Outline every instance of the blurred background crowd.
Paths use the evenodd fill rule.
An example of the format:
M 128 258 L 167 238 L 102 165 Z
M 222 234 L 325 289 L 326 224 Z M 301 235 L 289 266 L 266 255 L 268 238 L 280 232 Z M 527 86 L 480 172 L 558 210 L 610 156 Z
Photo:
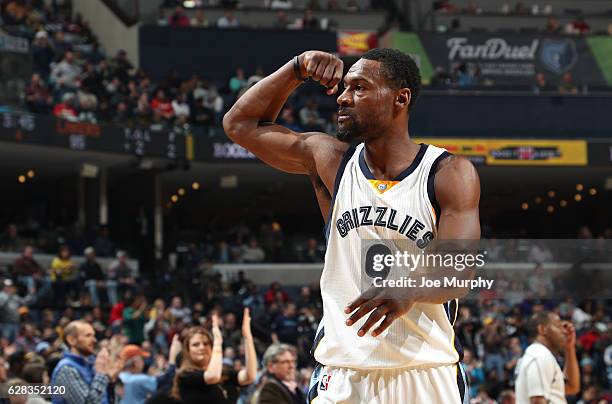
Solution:
M 309 353 L 322 313 L 321 298 L 317 284 L 306 286 L 284 285 L 277 281 L 264 287 L 248 277 L 248 269 L 226 277 L 212 268 L 213 260 L 196 250 L 186 251 L 177 262 L 178 269 L 166 272 L 161 279 L 154 280 L 131 267 L 128 257 L 120 250 L 104 265 L 97 256 L 95 246 L 85 247 L 84 260 L 78 265 L 71 259 L 69 246 L 62 245 L 48 268 L 40 264 L 32 246 L 27 246 L 4 273 L 0 295 L 0 321 L 2 325 L 0 383 L 41 383 L 49 377 L 66 348 L 64 329 L 70 322 L 78 319 L 92 325 L 99 347 L 112 345 L 114 352 L 120 352 L 129 344 L 144 360 L 144 373 L 158 377 L 168 371 L 169 348 L 174 335 L 181 335 L 194 326 L 211 327 L 211 314 L 218 315 L 223 341 L 223 363 L 226 371 L 241 369 L 245 363 L 245 351 L 241 330 L 243 308 L 250 308 L 252 333 L 259 365 L 258 379 L 251 386 L 240 389 L 240 402 L 250 402 L 268 369 L 260 362 L 271 345 L 281 343 L 290 345 L 295 351 L 295 380 L 301 392 L 306 395 L 314 363 Z M 502 249 L 494 239 L 489 246 L 491 259 L 501 262 L 534 263 L 535 269 L 520 277 L 496 271 L 496 292 L 482 291 L 476 298 L 461 302 L 454 328 L 464 351 L 464 363 L 471 387 L 472 403 L 511 403 L 515 365 L 528 344 L 525 323 L 532 314 L 545 310 L 553 311 L 576 325 L 582 390 L 571 402 L 597 403 L 612 399 L 608 393 L 612 382 L 612 324 L 608 300 L 596 298 L 554 298 L 556 279 L 536 263 L 555 261 L 551 249 L 539 241 L 525 249 L 514 243 L 505 244 Z M 108 387 L 119 401 L 124 391 L 119 378 Z M 170 386 L 167 376 L 154 391 L 165 392 Z
M 164 128 L 187 123 L 203 128 L 208 134 L 219 130 L 221 119 L 240 93 L 270 72 L 265 72 L 261 67 L 249 72 L 239 66 L 230 69 L 225 80 L 212 80 L 203 72 L 195 72 L 186 78 L 176 70 L 170 71 L 163 79 L 153 80 L 144 69 L 135 67 L 125 49 L 111 55 L 105 52 L 87 21 L 78 13 L 72 13 L 70 1 L 49 1 L 3 0 L 0 4 L 1 27 L 8 33 L 31 40 L 33 73 L 21 98 L 28 110 L 35 113 L 48 114 L 74 121 L 126 123 Z M 335 132 L 336 117 L 331 106 L 318 96 L 312 87 L 306 86 L 293 97 L 281 114 L 281 122 L 294 130 L 314 130 Z M 480 67 L 473 63 L 455 63 L 451 69 L 436 65 L 432 77 L 424 77 L 432 89 L 464 89 L 490 87 L 496 83 L 481 77 Z M 169 15 L 160 19 L 159 24 L 168 26 L 201 28 L 211 25 L 221 29 L 241 27 L 232 10 L 238 6 L 234 2 L 220 4 L 227 11 L 215 22 L 209 22 L 203 10 L 199 9 L 188 16 L 185 9 L 176 1 L 165 2 L 163 8 L 175 7 Z M 274 27 L 282 29 L 322 29 L 319 20 L 311 15 L 315 11 L 322 13 L 340 10 L 336 0 L 330 0 L 328 6 L 320 5 L 315 1 L 305 5 L 304 16 L 293 22 L 288 21 L 284 11 L 293 9 L 292 1 L 275 1 L 266 6 L 278 11 Z M 524 89 L 537 93 L 579 94 L 590 90 L 568 72 L 554 83 L 540 72 L 534 76 L 533 86 Z M 551 14 L 541 32 L 554 35 L 561 34 L 589 35 L 592 31 L 579 12 L 576 17 L 563 24 Z M 479 15 L 484 11 L 471 0 L 465 8 L 447 1 L 434 2 L 432 13 L 446 15 Z M 519 1 L 513 6 L 506 4 L 498 12 L 502 14 L 529 15 L 536 11 Z M 393 6 L 374 2 L 366 8 L 373 11 Z M 360 12 L 356 2 L 349 1 L 343 9 Z M 449 26 L 440 30 L 458 30 L 459 19 L 454 19 Z M 549 5 L 543 7 L 539 14 L 550 15 Z M 612 22 L 607 29 L 612 35 Z M 331 23 L 326 29 L 335 29 Z

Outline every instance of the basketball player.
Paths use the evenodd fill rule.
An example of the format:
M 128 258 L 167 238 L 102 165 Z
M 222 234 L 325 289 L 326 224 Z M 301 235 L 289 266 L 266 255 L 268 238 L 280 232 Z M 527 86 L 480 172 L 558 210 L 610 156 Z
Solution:
M 224 128 L 228 136 L 268 164 L 282 171 L 309 176 L 326 223 L 327 248 L 321 286 L 324 311 L 313 349 L 315 359 L 320 364 L 314 372 L 308 397 L 310 402 L 323 403 L 465 403 L 468 397 L 464 373 L 459 365 L 460 355 L 455 348 L 452 324 L 457 314 L 457 300 L 464 292 L 458 290 L 445 293 L 415 293 L 406 299 L 380 299 L 360 295 L 361 264 L 360 244 L 363 239 L 404 239 L 422 243 L 433 238 L 452 239 L 480 239 L 478 206 L 480 191 L 477 173 L 469 161 L 456 157 L 437 147 L 412 142 L 408 132 L 408 119 L 420 89 L 420 75 L 417 67 L 410 57 L 393 49 L 374 49 L 363 55 L 349 70 L 343 79 L 343 62 L 329 53 L 310 50 L 296 57 L 248 90 L 234 105 L 224 118 Z M 328 96 L 336 93 L 342 80 L 344 88 L 338 96 L 338 138 L 321 133 L 297 133 L 274 123 L 287 98 L 307 77 L 326 87 Z
M 567 403 L 565 396 L 577 394 L 580 390 L 580 371 L 576 354 L 576 338 L 574 325 L 567 321 L 562 321 L 556 313 L 544 311 L 533 315 L 527 326 L 530 338 L 533 338 L 533 343 L 528 347 L 518 363 L 515 371 L 516 377 L 516 404 L 554 404 Z M 563 372 L 556 359 L 556 355 L 562 355 L 565 361 L 565 366 Z

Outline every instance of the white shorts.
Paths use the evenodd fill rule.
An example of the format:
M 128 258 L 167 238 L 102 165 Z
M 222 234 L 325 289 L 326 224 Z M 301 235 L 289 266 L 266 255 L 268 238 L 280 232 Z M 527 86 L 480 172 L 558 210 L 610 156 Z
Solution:
M 464 371 L 460 365 L 451 365 L 420 369 L 359 369 L 341 368 L 318 365 L 313 372 L 307 401 L 311 404 L 345 403 L 390 404 L 467 404 L 469 400 L 468 388 Z

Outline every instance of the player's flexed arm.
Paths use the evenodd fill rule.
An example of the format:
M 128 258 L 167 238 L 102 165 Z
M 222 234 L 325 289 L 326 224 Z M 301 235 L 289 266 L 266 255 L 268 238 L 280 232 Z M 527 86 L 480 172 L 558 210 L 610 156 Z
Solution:
M 280 170 L 296 174 L 319 175 L 329 190 L 332 185 L 342 155 L 347 145 L 334 138 L 321 133 L 297 133 L 274 123 L 282 107 L 291 93 L 303 82 L 298 79 L 292 59 L 275 72 L 263 79 L 243 94 L 224 117 L 223 124 L 226 134 L 235 142 L 246 148 L 266 163 Z M 329 96 L 336 92 L 343 73 L 343 64 L 341 60 L 330 54 L 318 51 L 308 51 L 298 56 L 301 77 L 309 77 L 325 86 Z
M 435 178 L 435 194 L 441 208 L 437 238 L 441 240 L 468 240 L 461 249 L 470 249 L 474 241 L 480 239 L 479 205 L 480 191 L 480 185 L 478 175 L 472 164 L 465 158 L 451 156 L 441 162 Z M 371 312 L 370 316 L 358 331 L 358 335 L 363 336 L 376 324 L 381 322 L 372 332 L 375 337 L 390 326 L 396 319 L 409 311 L 416 302 L 426 303 L 441 304 L 455 298 L 463 297 L 468 291 L 464 288 L 434 288 L 408 289 L 398 298 L 398 294 L 383 288 L 372 288 L 363 293 L 346 307 L 345 313 L 350 314 L 346 322 L 349 327 Z M 457 272 L 451 268 L 436 268 L 440 273 L 434 275 L 433 279 L 440 279 L 442 274 L 447 271 L 446 275 L 470 278 L 473 272 L 469 271 Z

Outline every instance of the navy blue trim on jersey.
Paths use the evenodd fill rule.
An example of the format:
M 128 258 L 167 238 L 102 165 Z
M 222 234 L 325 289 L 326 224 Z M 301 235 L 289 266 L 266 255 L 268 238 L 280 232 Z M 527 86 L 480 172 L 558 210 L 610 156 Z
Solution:
M 458 308 L 458 301 L 457 299 L 453 299 L 448 302 L 449 312 L 449 320 L 454 327 L 454 325 L 456 320 Z
M 310 354 L 314 361 L 314 354 L 317 347 L 324 335 L 325 334 L 324 327 L 322 326 L 318 333 L 317 333 L 313 342 L 313 344 L 310 350 Z
M 435 188 L 434 186 L 436 169 L 438 165 L 442 160 L 451 155 L 448 151 L 444 151 L 440 156 L 438 156 L 431 166 L 427 182 L 427 192 L 431 203 L 434 209 L 436 216 L 436 227 L 438 227 L 439 219 L 440 219 L 441 209 L 435 195 Z
M 457 314 L 458 303 L 457 299 L 452 299 L 442 304 L 444 308 L 444 309 L 450 324 L 451 324 L 453 327 L 456 320 Z
M 457 318 L 458 308 L 458 299 L 452 299 L 442 304 L 443 306 L 451 327 L 454 327 Z M 459 357 L 459 361 L 462 361 L 464 355 L 462 346 L 456 334 L 455 333 L 453 344 L 456 351 Z
M 456 380 L 460 395 L 460 400 L 461 404 L 469 404 L 470 397 L 469 396 L 469 387 L 467 379 L 462 364 L 458 362 L 457 367 L 458 365 L 457 376 L 457 380 Z
M 333 194 L 331 202 L 329 209 L 328 218 L 325 224 L 324 230 L 324 234 L 326 241 L 326 245 L 329 240 L 329 237 L 331 225 L 330 223 L 337 194 L 340 183 L 347 164 L 350 159 L 353 155 L 355 151 L 358 144 L 354 144 L 349 147 L 344 154 L 337 171 L 334 184 Z
M 463 361 L 464 355 L 464 353 L 463 348 L 459 339 L 455 333 L 454 342 L 453 340 L 454 347 L 457 352 L 459 356 L 459 360 L 460 362 Z
M 318 389 L 321 377 L 322 365 L 319 363 L 317 361 L 312 373 L 306 402 L 309 404 L 313 402 L 318 395 Z
M 420 143 L 420 148 L 416 155 L 414 159 L 408 167 L 391 181 L 401 181 L 413 172 L 414 172 L 422 160 L 427 149 L 428 145 Z M 365 177 L 369 180 L 376 180 L 375 176 L 373 175 L 368 166 L 365 159 L 365 146 L 361 151 L 359 157 L 359 165 L 361 170 Z
M 449 302 L 451 301 L 446 301 L 448 302 L 443 303 L 443 305 L 446 315 L 448 319 L 452 326 L 452 321 L 449 306 Z

